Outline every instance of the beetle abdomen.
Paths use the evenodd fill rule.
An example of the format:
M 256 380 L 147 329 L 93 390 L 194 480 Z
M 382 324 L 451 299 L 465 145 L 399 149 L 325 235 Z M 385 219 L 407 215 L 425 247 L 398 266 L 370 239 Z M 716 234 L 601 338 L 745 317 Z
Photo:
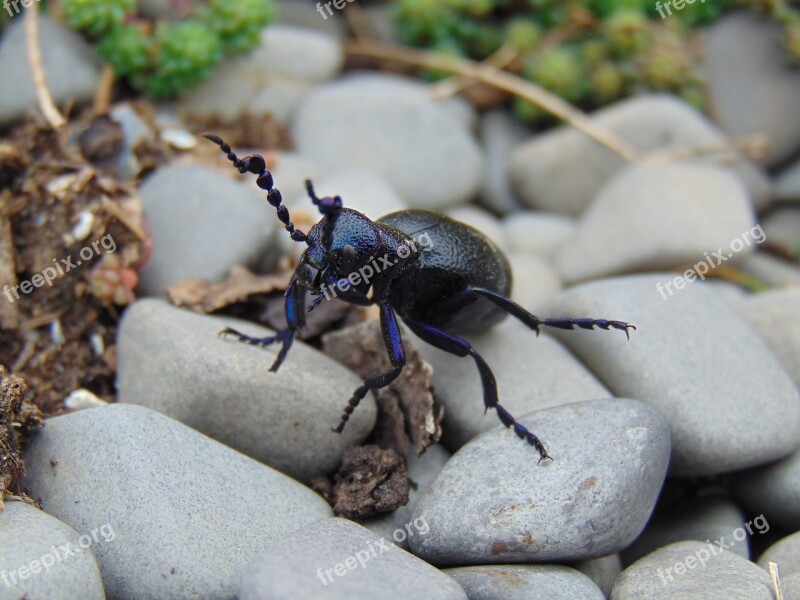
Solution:
M 454 333 L 485 330 L 504 318 L 505 313 L 486 298 L 459 297 L 467 286 L 483 287 L 506 295 L 510 293 L 512 281 L 509 263 L 499 248 L 478 230 L 442 215 L 425 210 L 407 210 L 389 214 L 377 222 L 395 228 L 411 237 L 420 248 L 419 267 L 413 274 L 414 280 L 410 291 L 400 292 L 393 299 L 393 304 L 400 314 L 447 330 Z M 400 290 L 407 286 L 395 286 Z

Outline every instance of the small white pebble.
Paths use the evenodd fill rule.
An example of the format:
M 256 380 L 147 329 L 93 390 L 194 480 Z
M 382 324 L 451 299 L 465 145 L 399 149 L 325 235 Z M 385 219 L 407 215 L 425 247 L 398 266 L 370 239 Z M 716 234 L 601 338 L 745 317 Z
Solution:
M 92 349 L 96 356 L 102 356 L 105 350 L 104 342 L 102 337 L 99 333 L 94 333 L 89 336 L 89 342 Z
M 64 335 L 62 326 L 60 320 L 56 319 L 51 322 L 50 327 L 50 335 L 53 342 L 56 346 L 61 346 L 66 342 Z
M 168 128 L 161 131 L 160 137 L 171 146 L 180 150 L 188 150 L 193 148 L 197 145 L 197 141 L 196 137 L 186 131 L 172 128 Z
M 72 391 L 64 402 L 64 406 L 71 411 L 75 411 L 102 406 L 105 406 L 107 403 L 91 392 L 83 388 Z
M 90 235 L 95 219 L 94 214 L 90 211 L 83 211 L 80 215 L 78 221 L 73 228 L 70 235 L 77 241 L 83 241 Z

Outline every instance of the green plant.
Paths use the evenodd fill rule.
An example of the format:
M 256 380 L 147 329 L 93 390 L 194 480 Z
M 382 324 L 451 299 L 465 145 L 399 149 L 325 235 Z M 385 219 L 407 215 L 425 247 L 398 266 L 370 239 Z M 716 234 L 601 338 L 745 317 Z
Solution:
M 117 76 L 127 78 L 133 87 L 157 99 L 175 97 L 209 77 L 224 56 L 245 53 L 259 44 L 261 31 L 275 16 L 275 9 L 270 0 L 211 0 L 187 18 L 177 22 L 155 24 L 136 18 L 136 0 L 61 0 L 67 24 L 96 39 L 97 50 L 106 62 L 112 65 Z
M 795 0 L 718 0 L 688 4 L 665 19 L 661 18 L 655 0 L 397 0 L 394 24 L 403 43 L 483 61 L 504 42 L 520 55 L 513 68 L 525 78 L 584 108 L 595 108 L 642 90 L 667 90 L 682 96 L 689 102 L 702 107 L 702 79 L 696 65 L 700 62 L 691 40 L 696 28 L 711 22 L 730 10 L 744 6 L 767 14 L 785 27 L 786 52 L 800 64 L 800 4 Z M 545 113 L 526 101 L 514 100 L 514 110 L 519 117 L 528 120 L 546 117 Z

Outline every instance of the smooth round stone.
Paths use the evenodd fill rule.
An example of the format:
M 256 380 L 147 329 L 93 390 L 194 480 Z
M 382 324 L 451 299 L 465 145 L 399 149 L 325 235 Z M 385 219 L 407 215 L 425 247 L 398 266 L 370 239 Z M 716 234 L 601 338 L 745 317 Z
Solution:
M 800 200 L 800 160 L 788 168 L 780 173 L 775 184 L 775 199 L 781 201 L 796 201 Z
M 267 248 L 275 218 L 274 211 L 264 199 L 263 194 L 258 194 L 242 181 L 238 181 L 217 171 L 197 166 L 164 166 L 142 184 L 140 194 L 153 243 L 153 253 L 140 274 L 139 292 L 144 295 L 163 295 L 164 288 L 191 277 L 201 277 L 214 281 L 222 279 L 231 267 L 238 264 L 251 264 Z
M 530 130 L 522 125 L 505 110 L 492 110 L 485 113 L 481 118 L 479 126 L 479 135 L 486 152 L 486 175 L 481 193 L 481 204 L 502 215 L 521 209 L 521 204 L 511 186 L 508 173 L 509 157 L 512 151 L 531 134 Z
M 167 415 L 255 459 L 303 481 L 331 472 L 337 468 L 346 449 L 364 440 L 374 425 L 376 414 L 374 399 L 367 395 L 352 416 L 342 434 L 331 432 L 353 392 L 361 383 L 359 378 L 333 360 L 297 339 L 277 374 L 269 371 L 281 346 L 277 344 L 264 348 L 248 345 L 232 338 L 224 339 L 218 335 L 227 325 L 257 338 L 274 335 L 274 331 L 249 323 L 225 317 L 211 317 L 176 308 L 160 300 L 138 300 L 126 311 L 118 333 L 118 397 L 121 402 L 142 405 Z
M 393 600 L 397 598 L 421 598 L 433 600 L 467 600 L 467 595 L 456 582 L 428 564 L 354 522 L 338 518 L 331 518 L 310 525 L 281 540 L 250 563 L 241 584 L 238 596 L 239 600 L 294 600 L 298 598 L 313 598 L 323 600 L 341 600 L 361 598 Z M 416 535 L 424 535 L 424 528 Z
M 560 214 L 535 211 L 520 211 L 507 216 L 504 221 L 504 228 L 510 244 L 514 249 L 524 252 L 533 252 L 548 258 L 561 244 L 574 236 L 577 230 L 577 221 Z
M 797 114 L 797 108 L 800 104 L 800 73 L 791 67 L 784 45 L 783 27 L 778 22 L 750 12 L 738 12 L 716 22 L 707 31 L 704 50 L 707 91 L 711 111 L 724 130 L 734 137 L 760 134 L 769 136 L 770 145 L 765 162 L 774 167 L 800 149 L 800 120 L 787 116 Z
M 770 212 L 767 216 L 763 218 L 762 224 L 766 237 L 772 245 L 778 245 L 782 247 L 787 251 L 795 255 L 800 254 L 800 206 L 789 206 L 791 207 L 778 208 Z
M 329 173 L 354 168 L 369 170 L 383 177 L 412 208 L 441 209 L 468 200 L 478 192 L 483 179 L 483 157 L 480 148 L 463 121 L 450 110 L 430 100 L 425 87 L 417 82 L 393 75 L 372 74 L 351 76 L 315 89 L 299 109 L 295 117 L 292 131 L 299 152 L 315 161 Z
M 766 571 L 735 553 L 717 550 L 717 555 L 711 555 L 712 547 L 703 542 L 685 541 L 672 544 L 644 557 L 626 569 L 616 581 L 609 600 L 631 600 L 645 598 L 653 600 L 688 600 L 698 598 L 713 600 L 774 600 L 770 576 Z M 706 558 L 702 564 L 699 558 Z
M 753 211 L 746 191 L 740 182 L 728 172 L 715 167 L 687 165 L 630 166 L 605 184 L 579 221 L 575 236 L 564 243 L 556 253 L 554 263 L 558 271 L 566 281 L 573 282 L 630 272 L 667 269 L 695 263 L 709 253 L 721 248 L 728 253 L 732 241 L 752 229 L 755 223 Z M 756 242 L 748 238 L 750 245 L 745 244 L 741 252 L 751 252 Z
M 528 310 L 535 313 L 546 307 L 554 296 L 562 290 L 562 283 L 550 264 L 534 253 L 526 252 L 513 252 L 506 255 L 511 266 L 513 281 L 511 297 L 516 302 Z
M 783 595 L 783 600 L 800 600 L 800 572 L 786 577 L 781 577 L 781 587 Z
M 341 70 L 344 62 L 342 41 L 330 33 L 283 24 L 267 26 L 261 33 L 261 45 L 247 55 L 226 60 L 216 68 L 211 78 L 189 92 L 180 103 L 181 110 L 193 115 L 216 116 L 226 120 L 233 120 L 246 113 L 256 116 L 270 114 L 282 122 L 287 123 L 315 85 L 335 78 Z
M 690 283 L 680 289 L 663 287 L 673 281 L 673 276 L 656 274 L 618 278 L 585 284 L 562 292 L 552 303 L 551 314 L 624 320 L 637 326 L 629 342 L 619 331 L 556 331 L 555 335 L 617 396 L 640 398 L 664 415 L 670 425 L 673 450 L 669 473 L 674 476 L 703 476 L 733 471 L 779 459 L 791 454 L 800 445 L 800 397 L 793 383 L 765 343 L 728 302 L 706 286 Z
M 382 517 L 368 520 L 361 524 L 376 534 L 390 540 L 403 549 L 408 549 L 408 538 L 400 539 L 404 536 L 397 532 L 404 529 L 407 524 L 412 522 L 412 513 L 419 499 L 430 486 L 444 467 L 451 455 L 441 444 L 435 444 L 428 447 L 421 456 L 417 456 L 413 453 L 407 458 L 408 478 L 416 484 L 416 488 L 412 488 L 409 493 L 409 499 L 407 504 Z
M 314 182 L 315 193 L 321 198 L 327 196 L 340 196 L 345 207 L 358 211 L 368 216 L 371 220 L 376 220 L 390 213 L 406 209 L 408 205 L 383 178 L 369 171 L 359 170 L 347 170 L 323 177 Z M 290 211 L 296 208 L 301 208 L 313 211 L 314 218 L 318 220 L 322 218 L 312 203 L 305 190 L 289 205 Z
M 468 225 L 479 231 L 497 245 L 502 251 L 507 252 L 509 248 L 509 243 L 500 220 L 487 210 L 473 205 L 463 205 L 448 210 L 444 213 L 451 218 L 460 222 Z
M 49 92 L 57 106 L 72 102 L 82 103 L 90 101 L 94 97 L 100 77 L 101 63 L 94 50 L 77 32 L 53 20 L 46 14 L 39 14 L 38 22 L 42 64 Z M 0 90 L 0 123 L 9 123 L 18 119 L 38 106 L 37 95 L 26 56 L 26 36 L 23 24 L 23 16 L 21 12 L 7 27 L 0 38 Z
M 605 598 L 609 596 L 614 583 L 616 579 L 622 571 L 622 564 L 620 556 L 617 552 L 607 556 L 581 561 L 570 565 L 590 578 L 598 587 L 602 592 Z
M 328 35 L 332 35 L 338 39 L 344 39 L 347 34 L 347 24 L 345 19 L 337 18 L 331 18 L 326 9 L 323 16 L 312 5 L 294 0 L 272 0 L 278 10 L 278 22 L 283 25 L 290 25 L 309 30 L 314 30 Z
M 800 390 L 800 287 L 783 290 L 773 290 L 753 295 L 736 306 L 739 311 L 752 325 L 767 343 Z
M 489 365 L 495 375 L 501 405 L 513 415 L 518 416 L 537 410 L 588 400 L 613 397 L 611 393 L 571 354 L 555 339 L 545 333 L 539 336 L 515 319 L 508 317 L 504 322 L 484 333 L 470 335 L 469 340 Z M 415 346 L 434 369 L 433 382 L 437 399 L 444 407 L 443 440 L 449 448 L 458 449 L 480 433 L 494 428 L 500 423 L 494 411 L 485 412 L 480 376 L 472 359 L 454 356 L 415 339 Z
M 642 530 L 653 509 L 666 472 L 670 450 L 668 426 L 661 416 L 644 404 L 635 400 L 609 399 L 565 405 L 524 416 L 517 420 L 541 438 L 553 460 L 540 463 L 535 449 L 501 426 L 476 438 L 455 454 L 415 507 L 414 517 L 424 517 L 430 525 L 430 533 L 409 539 L 413 553 L 438 566 L 553 561 L 574 561 L 606 555 L 628 546 Z
M 114 530 L 106 527 L 107 523 L 100 523 L 93 527 L 97 542 L 88 529 L 83 536 L 67 525 L 32 506 L 19 501 L 7 500 L 4 509 L 0 514 L 0 582 L 0 600 L 13 600 L 46 598 L 50 600 L 71 600 L 75 598 L 105 600 L 105 595 L 101 575 L 92 548 L 96 544 L 114 543 Z
M 726 497 L 719 495 L 710 495 L 705 497 L 697 498 L 665 511 L 656 511 L 645 529 L 636 541 L 622 553 L 624 562 L 628 565 L 658 549 L 678 541 L 694 540 L 698 541 L 719 540 L 726 545 L 730 545 L 730 549 L 746 559 L 750 558 L 748 538 L 738 541 L 734 537 L 734 531 L 739 538 L 743 535 L 735 530 L 745 531 L 745 518 L 735 503 Z M 754 534 L 759 532 L 757 525 L 762 523 L 759 519 L 759 523 L 749 523 Z
M 453 568 L 444 571 L 458 582 L 467 593 L 471 600 L 604 600 L 605 596 L 593 581 L 579 571 L 565 566 L 557 565 L 498 565 L 496 566 L 477 566 Z
M 767 571 L 769 562 L 775 562 L 778 566 L 781 577 L 800 574 L 800 532 L 797 532 L 784 538 L 770 546 L 758 559 L 757 564 Z
M 731 262 L 731 266 L 754 278 L 762 284 L 772 287 L 800 287 L 800 269 L 792 263 L 764 252 L 755 252 L 750 254 L 746 254 L 736 258 Z
M 273 543 L 303 526 L 331 515 L 330 506 L 312 491 L 284 475 L 214 441 L 168 417 L 139 406 L 114 404 L 48 419 L 44 430 L 34 438 L 23 454 L 28 468 L 24 483 L 35 497 L 42 497 L 44 510 L 82 533 L 109 523 L 116 535 L 115 542 L 93 546 L 108 597 L 122 599 L 199 597 L 219 600 L 233 597 L 246 563 Z
M 734 490 L 737 498 L 745 507 L 754 512 L 763 513 L 769 521 L 790 531 L 800 530 L 800 450 L 785 459 L 768 465 L 762 466 L 737 474 L 734 480 Z
M 612 151 L 570 126 L 562 126 L 552 131 L 541 134 L 522 144 L 510 155 L 509 174 L 513 188 L 523 202 L 529 207 L 578 217 L 589 205 L 599 189 L 629 163 Z M 593 113 L 592 117 L 602 126 L 611 130 L 643 154 L 675 148 L 719 146 L 725 144 L 726 136 L 706 116 L 675 96 L 664 94 L 645 94 L 621 101 Z M 743 158 L 728 169 L 740 178 L 757 208 L 763 208 L 770 200 L 770 183 L 765 172 L 748 160 Z M 716 163 L 717 155 L 692 159 L 690 163 L 710 165 Z

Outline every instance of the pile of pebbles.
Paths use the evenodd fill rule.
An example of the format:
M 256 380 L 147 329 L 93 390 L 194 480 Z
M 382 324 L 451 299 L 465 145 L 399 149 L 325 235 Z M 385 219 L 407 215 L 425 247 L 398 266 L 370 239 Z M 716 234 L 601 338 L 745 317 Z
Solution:
M 301 181 L 313 176 L 320 195 L 334 193 L 373 218 L 407 207 L 441 211 L 481 229 L 508 254 L 515 276 L 514 300 L 542 316 L 593 316 L 636 323 L 630 342 L 620 332 L 548 331 L 538 337 L 512 319 L 471 339 L 497 375 L 502 403 L 544 441 L 554 460 L 538 464 L 535 452 L 483 412 L 480 380 L 472 364 L 412 340 L 433 367 L 437 401 L 445 407 L 443 441 L 408 463 L 416 487 L 407 507 L 361 524 L 334 517 L 328 504 L 307 485 L 336 468 L 345 450 L 366 440 L 377 418 L 373 398 L 364 399 L 341 436 L 329 432 L 359 379 L 342 365 L 298 340 L 278 374 L 267 372 L 276 352 L 221 340 L 215 334 L 226 325 L 266 337 L 267 328 L 178 309 L 163 300 L 164 288 L 192 276 L 219 281 L 234 264 L 255 265 L 285 237 L 255 183 L 206 166 L 168 165 L 144 181 L 140 190 L 156 250 L 141 276 L 140 299 L 125 312 L 118 339 L 118 403 L 50 418 L 25 452 L 28 490 L 43 501 L 43 510 L 10 500 L 0 518 L 0 598 L 34 598 L 369 598 L 484 599 L 775 598 L 768 562 L 779 565 L 784 599 L 800 598 L 800 269 L 758 249 L 763 240 L 800 244 L 800 163 L 777 170 L 800 151 L 800 130 L 786 108 L 800 106 L 800 73 L 777 69 L 770 31 L 752 17 L 736 14 L 717 23 L 708 36 L 707 67 L 719 124 L 669 95 L 640 95 L 599 111 L 598 119 L 642 153 L 724 143 L 728 133 L 768 132 L 777 142 L 765 165 L 741 159 L 721 166 L 707 155 L 678 162 L 631 165 L 568 126 L 537 134 L 525 131 L 503 109 L 479 114 L 460 99 L 434 103 L 421 82 L 382 73 L 342 75 L 343 44 L 332 22 L 311 28 L 285 22 L 265 29 L 261 50 L 223 65 L 211 80 L 168 111 L 178 115 L 272 113 L 288 125 L 297 150 L 277 153 L 274 177 L 290 207 L 307 206 Z M 90 98 L 100 69 L 82 40 L 43 16 L 44 61 L 56 100 Z M 19 60 L 23 29 L 15 23 L 0 42 L 0 80 L 21 83 L 0 88 L 0 121 L 13 122 L 34 102 Z M 674 272 L 707 259 L 720 248 L 727 264 L 774 287 L 755 295 L 723 281 L 693 280 Z

